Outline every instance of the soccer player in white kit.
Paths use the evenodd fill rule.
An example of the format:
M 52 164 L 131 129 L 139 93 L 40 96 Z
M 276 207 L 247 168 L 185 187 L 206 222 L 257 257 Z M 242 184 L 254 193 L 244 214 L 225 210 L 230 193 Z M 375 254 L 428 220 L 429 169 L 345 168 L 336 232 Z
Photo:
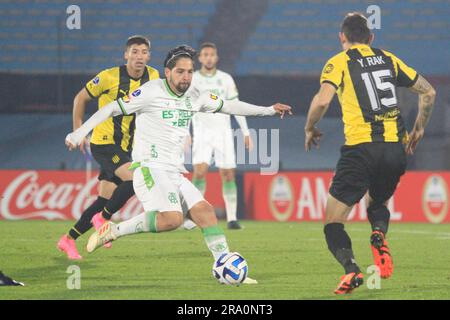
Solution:
M 121 98 L 105 106 L 98 111 L 79 128 L 66 137 L 66 144 L 70 150 L 75 149 L 95 126 L 112 116 L 136 113 L 135 143 L 132 154 L 133 183 L 136 195 L 143 205 L 145 212 L 135 217 L 117 224 L 108 221 L 90 237 L 87 246 L 87 251 L 92 252 L 106 243 L 113 241 L 123 236 L 143 232 L 150 232 L 154 233 L 174 230 L 183 224 L 183 211 L 201 228 L 205 241 L 215 260 L 229 251 L 226 239 L 222 229 L 220 228 L 212 206 L 204 199 L 201 193 L 182 173 L 186 172 L 184 165 L 184 148 L 185 140 L 189 133 L 189 122 L 195 112 L 220 112 L 231 114 L 269 116 L 277 114 L 291 113 L 291 107 L 278 103 L 270 107 L 259 107 L 239 101 L 225 101 L 211 93 L 200 94 L 195 90 L 188 91 L 193 76 L 195 50 L 188 46 L 179 46 L 169 52 L 164 63 L 166 80 L 159 79 L 147 82 L 127 97 Z
M 237 188 L 235 180 L 236 157 L 234 147 L 234 141 L 230 115 L 218 113 L 197 113 L 192 117 L 193 135 L 192 156 L 194 168 L 192 182 L 204 195 L 206 190 L 206 176 L 213 157 L 216 167 L 218 167 L 222 182 L 222 193 L 225 204 L 228 229 L 242 229 L 237 220 Z M 200 93 L 211 92 L 227 100 L 234 100 L 239 98 L 238 90 L 233 79 L 229 74 L 217 69 L 217 64 L 219 59 L 216 44 L 209 42 L 201 44 L 198 58 L 202 68 L 195 72 L 192 79 L 191 88 L 197 89 Z M 244 136 L 246 148 L 250 148 L 252 143 L 245 116 L 234 116 L 238 123 Z M 183 226 L 187 229 L 192 229 L 196 225 L 187 218 Z

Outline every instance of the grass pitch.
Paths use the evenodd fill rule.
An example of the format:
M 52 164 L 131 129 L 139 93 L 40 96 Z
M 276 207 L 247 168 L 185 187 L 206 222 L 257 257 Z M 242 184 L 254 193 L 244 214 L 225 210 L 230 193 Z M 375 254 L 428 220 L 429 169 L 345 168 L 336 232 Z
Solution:
M 337 297 L 332 292 L 343 272 L 326 247 L 321 223 L 284 223 L 243 221 L 244 230 L 228 231 L 222 222 L 231 250 L 240 252 L 248 261 L 250 277 L 257 279 L 260 284 L 235 287 L 220 285 L 213 278 L 211 272 L 212 258 L 198 229 L 190 231 L 179 230 L 160 234 L 141 234 L 122 238 L 113 243 L 112 249 L 101 249 L 89 255 L 85 250 L 87 234 L 76 241 L 83 261 L 68 261 L 64 255 L 56 249 L 56 243 L 60 236 L 69 229 L 73 222 L 24 221 L 0 221 L 0 270 L 15 279 L 25 283 L 27 287 L 0 287 L 0 299 L 228 299 L 262 299 L 450 299 L 450 225 L 406 224 L 391 224 L 388 238 L 395 263 L 394 274 L 391 279 L 381 281 L 381 289 L 369 289 L 365 284 L 349 296 Z M 368 223 L 353 223 L 346 226 L 352 238 L 355 256 L 363 271 L 373 263 L 369 243 L 370 228 Z M 67 289 L 68 268 L 73 265 L 79 266 L 81 273 L 81 289 Z M 371 276 L 365 272 L 365 281 Z

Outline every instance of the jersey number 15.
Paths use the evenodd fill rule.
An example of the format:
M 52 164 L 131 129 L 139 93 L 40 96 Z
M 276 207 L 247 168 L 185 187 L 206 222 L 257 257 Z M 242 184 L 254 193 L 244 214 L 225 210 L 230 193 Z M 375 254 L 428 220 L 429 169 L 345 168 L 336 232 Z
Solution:
M 366 87 L 370 101 L 371 107 L 373 111 L 377 111 L 381 110 L 382 106 L 389 108 L 397 106 L 397 100 L 395 87 L 393 83 L 385 80 L 389 79 L 393 79 L 391 70 L 387 69 L 377 71 L 362 73 L 361 75 Z M 380 94 L 388 92 L 389 90 L 391 93 L 387 98 L 385 93 L 384 97 L 380 99 Z

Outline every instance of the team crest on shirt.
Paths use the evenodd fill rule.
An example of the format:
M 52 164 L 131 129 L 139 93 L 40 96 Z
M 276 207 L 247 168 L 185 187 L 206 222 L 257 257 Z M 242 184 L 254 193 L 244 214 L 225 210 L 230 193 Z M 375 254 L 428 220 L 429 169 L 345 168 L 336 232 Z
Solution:
M 129 103 L 130 101 L 130 97 L 127 95 L 126 95 L 122 97 L 122 101 L 125 103 Z
M 98 84 L 100 80 L 98 76 L 96 77 L 92 80 L 93 84 L 97 85 Z
M 141 94 L 141 89 L 139 89 L 135 90 L 132 94 L 132 96 L 137 97 Z
M 334 68 L 334 65 L 330 63 L 328 64 L 327 65 L 324 70 L 324 73 L 328 74 L 332 72 Z
M 210 98 L 214 100 L 218 100 L 218 96 L 211 93 L 210 96 Z
M 120 160 L 120 157 L 118 155 L 114 155 L 112 158 L 112 162 L 115 164 L 118 164 Z

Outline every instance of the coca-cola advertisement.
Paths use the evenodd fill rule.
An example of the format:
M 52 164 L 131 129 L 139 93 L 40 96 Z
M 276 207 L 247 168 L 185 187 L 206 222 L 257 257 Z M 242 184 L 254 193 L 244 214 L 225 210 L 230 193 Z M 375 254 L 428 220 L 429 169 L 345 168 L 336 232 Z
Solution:
M 96 171 L 89 175 L 84 171 L 54 171 L 32 170 L 1 170 L 0 193 L 0 219 L 12 220 L 35 219 L 60 220 L 77 220 L 83 212 L 96 198 L 98 181 Z M 220 190 L 220 176 L 216 172 L 208 176 L 208 189 L 205 197 L 218 209 L 225 207 L 221 195 L 213 191 Z M 132 197 L 120 211 L 112 217 L 116 220 L 126 220 L 142 212 L 142 206 L 136 197 Z

